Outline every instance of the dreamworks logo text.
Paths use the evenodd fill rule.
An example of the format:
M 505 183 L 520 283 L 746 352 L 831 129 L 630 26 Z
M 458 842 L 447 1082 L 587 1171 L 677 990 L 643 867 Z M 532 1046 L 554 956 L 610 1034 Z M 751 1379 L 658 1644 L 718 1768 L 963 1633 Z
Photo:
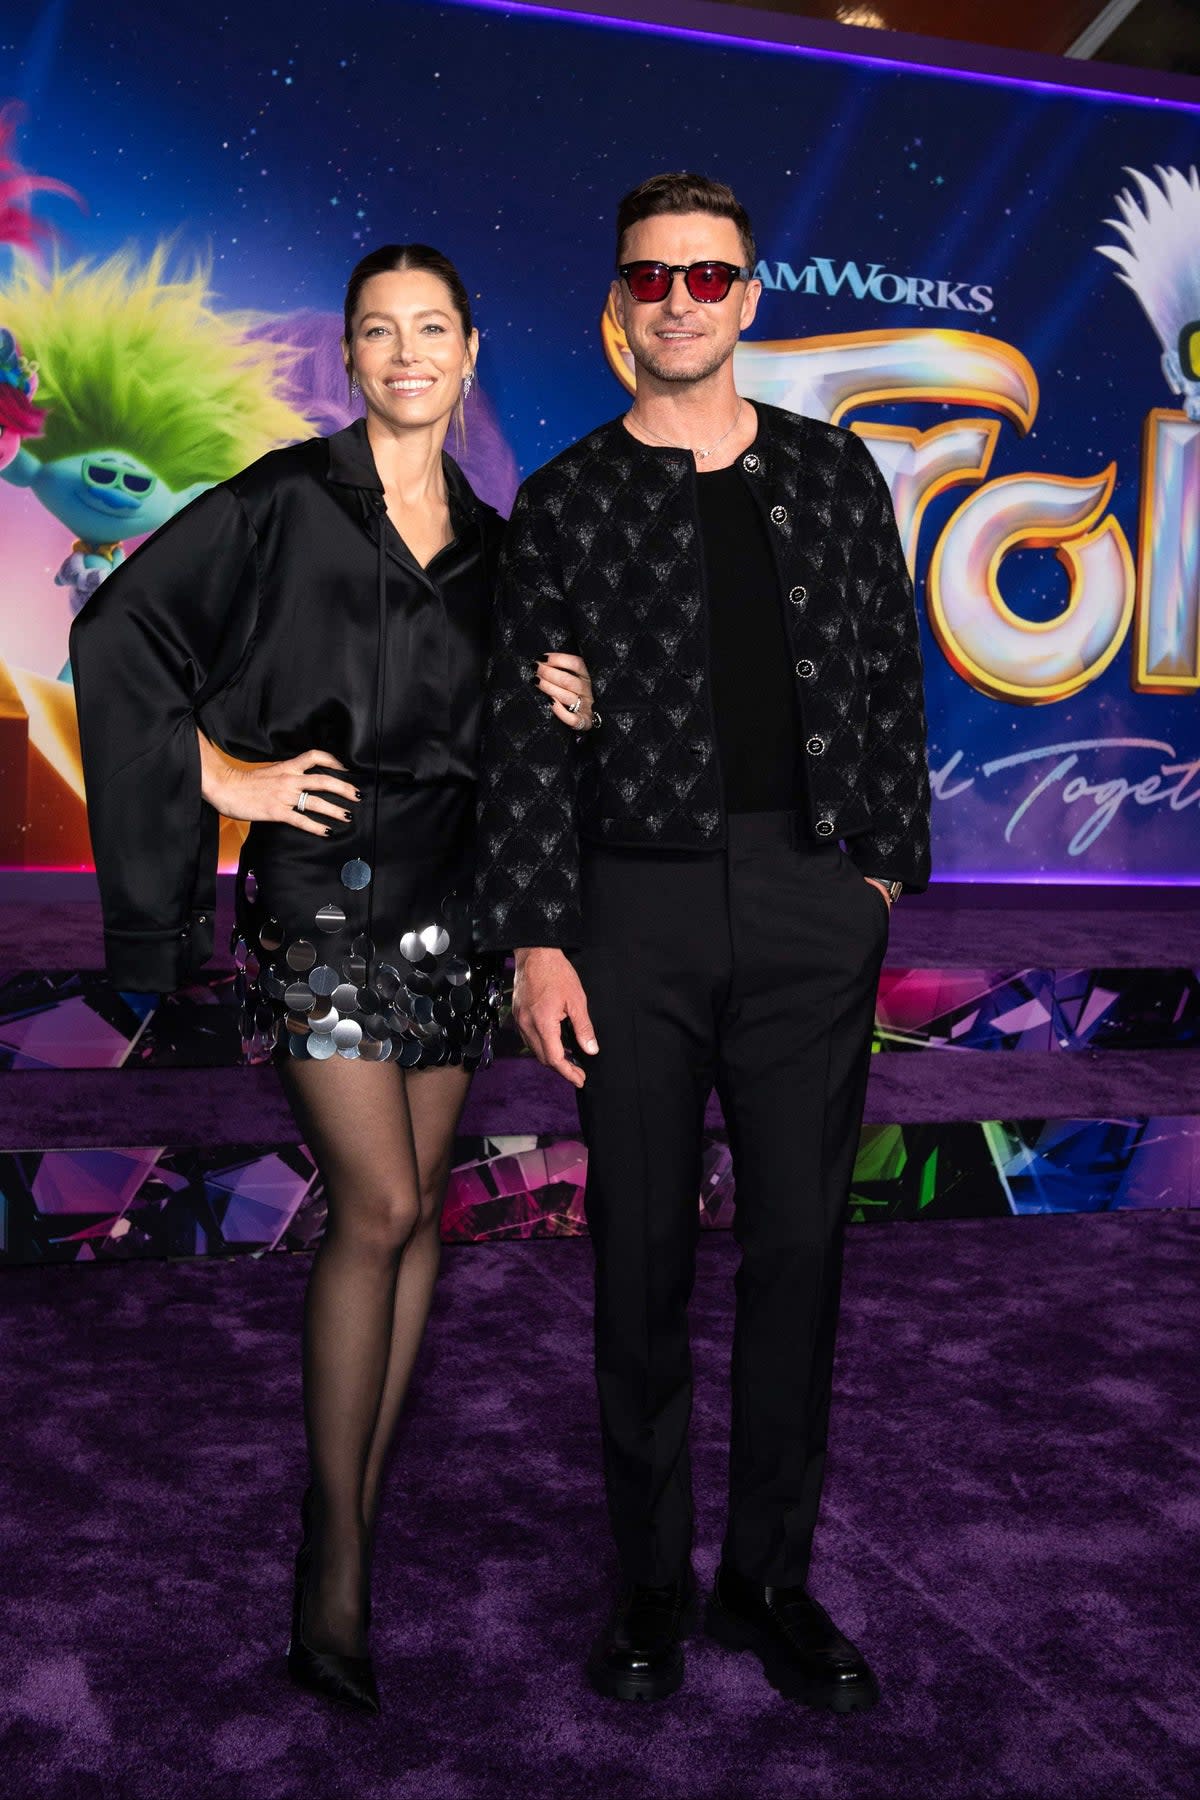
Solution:
M 865 270 L 853 259 L 836 266 L 830 258 L 814 257 L 798 270 L 790 262 L 759 260 L 753 272 L 766 290 L 832 296 L 841 294 L 860 301 L 869 299 L 887 305 L 898 304 L 986 315 L 993 309 L 993 291 L 990 285 L 898 274 L 879 263 L 870 263 Z

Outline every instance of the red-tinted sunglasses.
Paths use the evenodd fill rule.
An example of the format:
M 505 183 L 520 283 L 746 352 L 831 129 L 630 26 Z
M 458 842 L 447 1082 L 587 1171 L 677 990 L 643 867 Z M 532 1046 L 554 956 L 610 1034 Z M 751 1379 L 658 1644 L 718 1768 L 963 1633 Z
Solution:
M 728 295 L 735 280 L 749 281 L 752 271 L 747 267 L 734 265 L 721 261 L 705 260 L 686 265 L 671 265 L 656 261 L 638 261 L 620 266 L 618 272 L 625 282 L 634 300 L 647 303 L 663 301 L 669 293 L 676 273 L 683 275 L 688 293 L 695 301 L 708 304 L 723 301 Z

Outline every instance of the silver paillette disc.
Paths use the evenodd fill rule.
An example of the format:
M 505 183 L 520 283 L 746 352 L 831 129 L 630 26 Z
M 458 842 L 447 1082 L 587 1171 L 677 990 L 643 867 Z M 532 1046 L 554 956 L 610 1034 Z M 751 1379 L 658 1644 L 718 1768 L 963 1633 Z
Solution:
M 421 931 L 420 937 L 425 950 L 428 954 L 435 956 L 441 956 L 448 950 L 450 942 L 449 934 L 442 926 L 432 925 Z
M 317 960 L 317 953 L 312 943 L 302 937 L 287 948 L 286 961 L 291 969 L 302 974 L 312 969 Z
M 337 1049 L 337 1054 L 341 1057 L 347 1060 L 355 1060 L 359 1059 L 360 1055 L 359 1049 L 355 1046 L 348 1046 Z
M 352 953 L 344 961 L 342 966 L 344 979 L 357 985 L 361 985 L 366 980 L 367 966 L 365 959 Z
M 259 942 L 264 951 L 273 952 L 279 949 L 283 941 L 283 929 L 277 920 L 271 919 L 263 924 L 259 931 Z
M 346 914 L 341 907 L 331 902 L 322 906 L 315 914 L 315 922 L 318 928 L 324 932 L 331 933 L 339 930 L 346 924 Z
M 382 964 L 375 970 L 375 985 L 384 1001 L 390 1001 L 395 998 L 401 985 L 401 978 L 399 972 L 392 964 Z
M 464 959 L 460 957 L 454 957 L 445 965 L 444 974 L 451 985 L 457 987 L 464 985 L 469 981 L 471 973 L 470 964 Z
M 353 983 L 341 983 L 334 989 L 331 997 L 333 1005 L 341 1013 L 349 1013 L 356 1009 L 358 1002 L 358 989 Z
M 365 961 L 371 960 L 375 954 L 375 947 L 373 941 L 364 933 L 357 936 L 353 939 L 350 947 L 352 955 Z
M 370 865 L 360 858 L 352 858 L 344 864 L 341 871 L 341 881 L 344 886 L 353 891 L 359 891 L 366 888 L 372 877 Z
M 359 1046 L 359 1054 L 362 1059 L 374 1062 L 379 1062 L 385 1060 L 390 1048 L 390 1040 L 364 1036 Z
M 245 970 L 248 952 L 245 940 L 239 937 L 236 941 L 233 952 L 235 965 L 239 970 Z
M 330 1004 L 323 1013 L 309 1016 L 310 1031 L 319 1036 L 331 1036 L 334 1029 L 339 1021 L 340 1013 Z
M 253 870 L 247 870 L 244 878 L 243 887 L 245 896 L 248 902 L 253 903 L 257 901 L 259 888 L 257 877 Z
M 400 943 L 400 953 L 409 963 L 417 963 L 425 956 L 425 947 L 421 934 L 415 931 L 411 931 L 404 934 Z
M 335 969 L 325 963 L 312 969 L 308 977 L 308 982 L 314 993 L 326 998 L 330 997 L 341 981 Z
M 336 1048 L 331 1035 L 315 1035 L 311 1033 L 306 1041 L 308 1055 L 317 1060 L 325 1060 L 331 1058 L 335 1053 Z
M 342 1018 L 334 1028 L 332 1035 L 335 1044 L 340 1052 L 350 1048 L 357 1049 L 363 1035 L 361 1026 L 354 1020 Z
M 307 982 L 292 982 L 286 989 L 283 997 L 286 1005 L 292 1012 L 303 1013 L 309 1012 L 315 1003 L 315 997 Z
M 420 1061 L 423 1051 L 422 1043 L 414 1039 L 405 1039 L 402 1044 L 397 1054 L 397 1060 L 402 1067 L 411 1067 Z
M 278 1000 L 282 999 L 285 991 L 286 983 L 280 971 L 275 966 L 270 966 L 262 970 L 260 978 L 260 985 L 264 993 L 273 999 Z
M 292 1055 L 302 1059 L 309 1054 L 307 1037 L 296 1034 L 289 1034 L 289 1049 Z

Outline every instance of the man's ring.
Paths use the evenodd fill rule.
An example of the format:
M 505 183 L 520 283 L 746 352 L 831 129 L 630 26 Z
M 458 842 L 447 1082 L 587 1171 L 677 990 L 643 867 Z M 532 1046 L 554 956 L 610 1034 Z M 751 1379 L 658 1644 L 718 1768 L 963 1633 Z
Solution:
M 573 715 L 577 715 L 580 711 L 582 706 L 582 695 L 577 695 L 575 699 L 567 708 L 568 712 Z
M 310 796 L 307 791 L 303 790 L 300 793 L 294 809 L 302 815 L 306 812 Z

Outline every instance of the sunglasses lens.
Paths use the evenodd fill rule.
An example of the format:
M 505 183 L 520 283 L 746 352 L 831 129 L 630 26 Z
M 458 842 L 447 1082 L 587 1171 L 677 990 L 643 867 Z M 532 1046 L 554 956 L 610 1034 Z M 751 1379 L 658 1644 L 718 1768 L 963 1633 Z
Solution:
M 671 278 L 669 271 L 664 264 L 648 262 L 632 265 L 628 271 L 627 282 L 633 298 L 640 302 L 657 302 L 664 298 L 669 289 Z
M 718 263 L 701 263 L 690 266 L 687 277 L 687 287 L 694 300 L 709 303 L 722 301 L 729 292 L 732 282 L 732 277 L 727 267 Z

